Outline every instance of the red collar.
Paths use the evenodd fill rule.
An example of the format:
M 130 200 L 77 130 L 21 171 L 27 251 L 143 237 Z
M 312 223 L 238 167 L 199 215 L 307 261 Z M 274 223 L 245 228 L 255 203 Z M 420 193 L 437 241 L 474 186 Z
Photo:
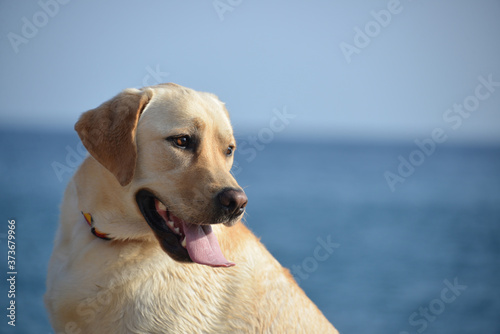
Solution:
M 107 233 L 103 233 L 99 231 L 95 226 L 94 228 L 94 222 L 92 217 L 90 213 L 87 213 L 81 212 L 89 226 L 91 227 L 91 231 L 93 235 L 101 239 L 106 240 L 111 240 Z

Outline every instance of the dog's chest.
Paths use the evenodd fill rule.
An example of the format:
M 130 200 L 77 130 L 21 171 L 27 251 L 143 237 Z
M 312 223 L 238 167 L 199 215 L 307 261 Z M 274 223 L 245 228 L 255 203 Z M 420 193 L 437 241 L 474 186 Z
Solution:
M 145 250 L 126 249 L 121 252 L 114 265 L 108 267 L 108 272 L 97 271 L 94 279 L 97 283 L 80 291 L 87 291 L 86 295 L 74 296 L 77 310 L 77 317 L 80 328 L 86 328 L 90 331 L 103 329 L 93 328 L 95 324 L 108 324 L 103 327 L 120 328 L 119 332 L 176 332 L 225 332 L 237 328 L 248 327 L 248 314 L 253 311 L 250 305 L 235 305 L 234 301 L 249 293 L 238 284 L 238 274 L 241 269 L 231 268 L 213 268 L 192 264 L 181 265 L 166 257 L 166 254 L 152 250 L 146 252 L 149 256 L 141 256 Z

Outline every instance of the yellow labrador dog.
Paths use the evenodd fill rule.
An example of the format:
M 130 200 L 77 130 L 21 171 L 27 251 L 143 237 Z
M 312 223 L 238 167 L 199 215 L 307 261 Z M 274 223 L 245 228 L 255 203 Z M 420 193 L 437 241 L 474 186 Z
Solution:
M 61 221 L 49 267 L 45 300 L 52 324 L 57 333 L 338 333 L 298 286 L 289 272 L 281 266 L 240 220 L 247 204 L 247 197 L 230 173 L 236 144 L 226 108 L 215 95 L 199 92 L 173 84 L 164 84 L 140 89 L 128 89 L 98 107 L 83 114 L 74 126 L 89 154 L 67 186 L 61 209 Z

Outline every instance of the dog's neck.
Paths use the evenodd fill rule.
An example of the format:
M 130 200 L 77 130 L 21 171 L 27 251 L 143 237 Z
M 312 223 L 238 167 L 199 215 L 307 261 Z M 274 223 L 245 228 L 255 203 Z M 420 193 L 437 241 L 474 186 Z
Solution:
M 115 239 L 138 239 L 151 238 L 151 231 L 144 220 L 130 191 L 126 187 L 122 187 L 117 180 L 114 175 L 101 165 L 93 158 L 89 156 L 84 161 L 76 173 L 74 178 L 78 200 L 78 211 L 90 214 L 94 221 L 94 227 L 110 238 Z

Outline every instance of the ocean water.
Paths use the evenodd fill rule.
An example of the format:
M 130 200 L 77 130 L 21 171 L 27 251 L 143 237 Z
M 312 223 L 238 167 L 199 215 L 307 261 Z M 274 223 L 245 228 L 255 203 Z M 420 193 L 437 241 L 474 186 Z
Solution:
M 290 269 L 305 291 L 341 333 L 500 333 L 500 147 L 440 146 L 411 171 L 404 170 L 406 177 L 391 190 L 383 174 L 387 171 L 397 173 L 400 155 L 407 160 L 416 148 L 415 144 L 398 145 L 310 142 L 272 142 L 252 154 L 237 153 L 234 174 L 249 196 L 246 223 L 281 263 Z M 82 157 L 75 134 L 12 131 L 0 129 L 0 260 L 0 333 L 52 333 L 43 304 L 46 270 L 58 221 L 59 205 L 65 185 Z M 16 222 L 16 327 L 8 325 L 7 242 L 8 222 L 12 218 Z M 57 174 L 53 165 L 66 168 Z

